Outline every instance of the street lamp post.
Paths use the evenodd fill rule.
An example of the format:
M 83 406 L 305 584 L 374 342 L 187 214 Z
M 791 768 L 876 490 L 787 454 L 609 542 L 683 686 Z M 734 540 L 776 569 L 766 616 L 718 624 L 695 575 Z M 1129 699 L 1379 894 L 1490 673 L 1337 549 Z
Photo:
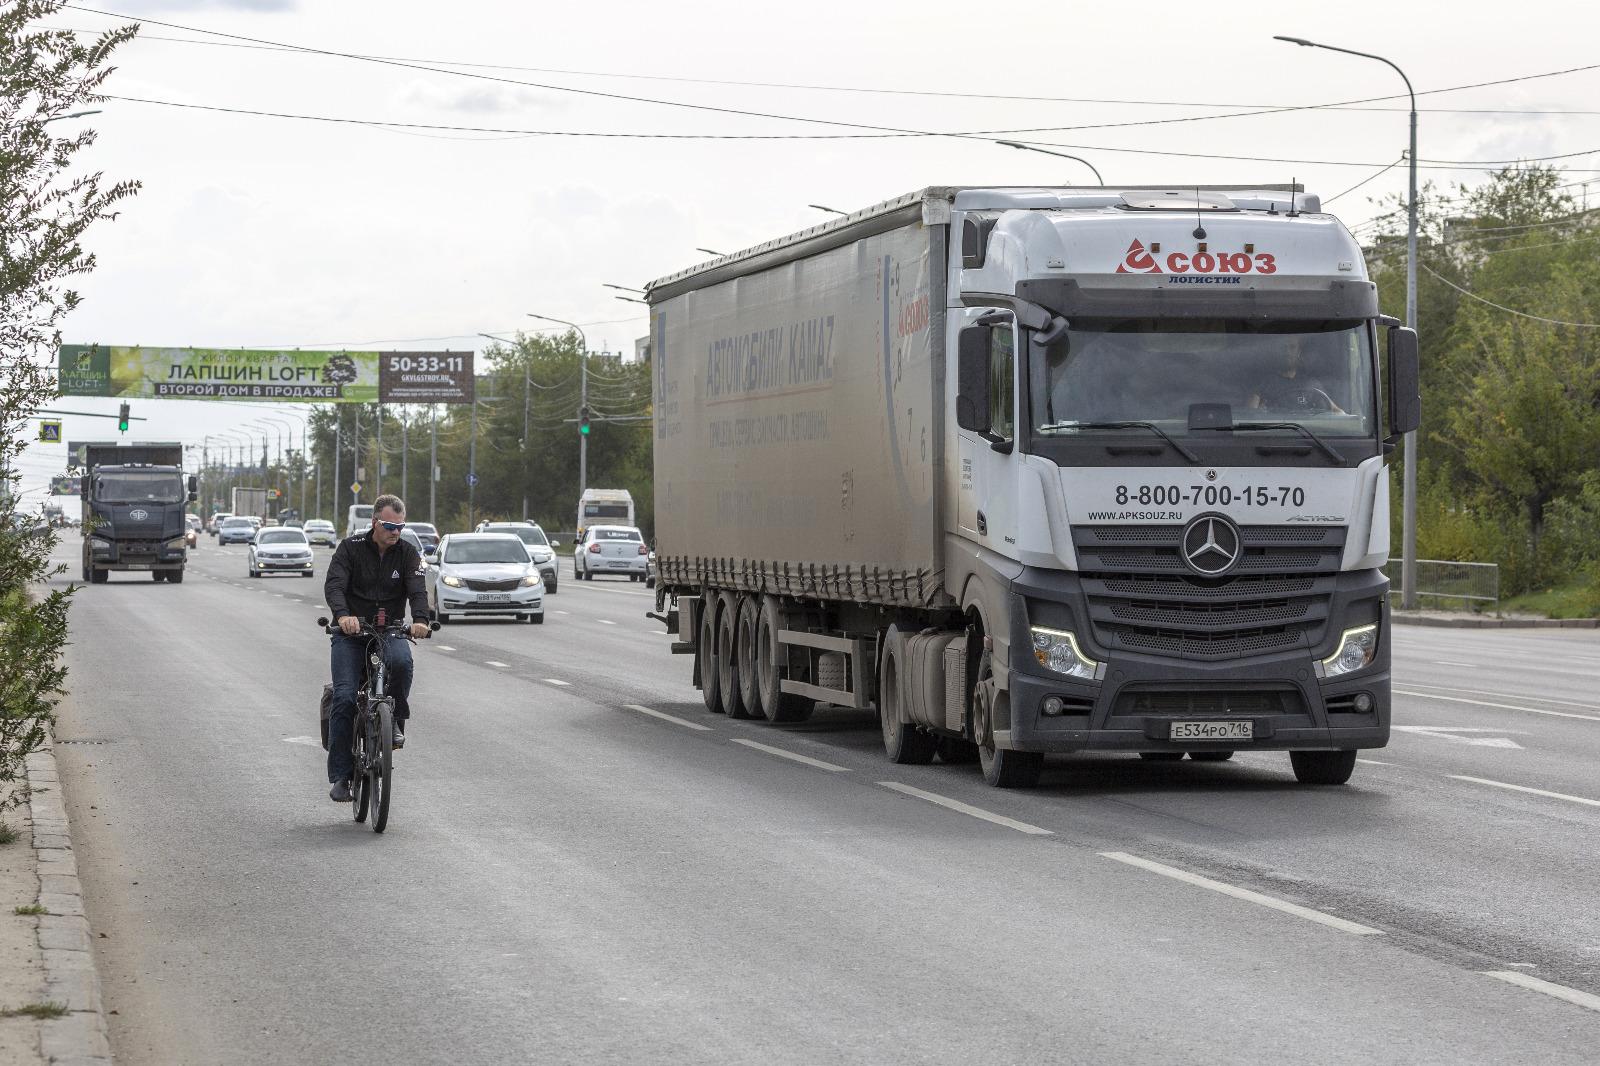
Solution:
M 1377 55 L 1289 36 L 1274 36 L 1279 40 L 1305 47 L 1319 48 L 1378 61 L 1392 68 L 1405 83 L 1410 101 L 1409 128 L 1409 175 L 1406 284 L 1406 325 L 1414 331 L 1417 327 L 1417 241 L 1418 237 L 1417 116 L 1414 91 L 1408 77 L 1400 67 L 1389 59 Z M 1403 474 L 1402 594 L 1401 604 L 1404 609 L 1415 609 L 1417 605 L 1416 556 L 1417 521 L 1416 508 L 1418 434 L 1414 430 L 1404 435 Z
M 548 316 L 528 312 L 528 317 L 567 326 L 579 333 L 582 350 L 580 357 L 580 410 L 587 408 L 587 381 L 588 353 L 586 335 L 578 324 Z M 580 479 L 579 494 L 580 500 L 587 487 L 587 445 L 588 435 L 580 432 Z
M 1103 187 L 1105 183 L 1097 168 L 1087 160 L 1077 156 L 1015 141 L 1007 140 L 999 140 L 994 143 L 1020 150 L 1032 151 L 1068 159 L 1082 163 L 1094 173 L 1097 183 Z

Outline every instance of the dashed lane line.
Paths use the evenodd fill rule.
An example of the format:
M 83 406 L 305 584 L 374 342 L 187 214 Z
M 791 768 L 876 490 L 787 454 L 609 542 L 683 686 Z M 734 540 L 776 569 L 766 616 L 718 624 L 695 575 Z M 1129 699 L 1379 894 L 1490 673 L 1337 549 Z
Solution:
M 434 646 L 439 650 L 446 652 L 453 652 L 457 649 L 453 646 L 441 645 Z
M 612 626 L 616 625 L 617 623 L 613 621 L 604 619 L 596 619 L 601 624 Z
M 1600 808 L 1600 800 L 1593 799 L 1476 777 L 1461 775 L 1448 775 L 1451 779 L 1488 786 Z
M 1600 722 L 1600 716 L 1582 714 L 1516 705 L 1511 705 L 1457 697 L 1439 695 L 1396 688 L 1392 690 L 1396 694 L 1440 701 L 1466 704 L 1496 709 L 1503 709 L 1556 717 Z
M 1484 975 L 1514 985 L 1559 999 L 1593 1011 L 1600 1012 L 1600 996 L 1552 983 L 1530 975 L 1514 971 L 1479 971 Z
M 696 731 L 712 731 L 711 727 L 684 719 L 637 704 L 624 704 L 623 707 L 634 711 Z
M 987 811 L 935 793 L 929 792 L 896 781 L 878 781 L 879 786 L 976 818 L 1030 835 L 1053 835 L 1052 831 Z
M 1188 884 L 1266 907 L 1354 935 L 1382 935 L 1382 931 L 1332 915 L 1247 889 L 1208 878 L 1187 871 L 1123 852 L 1101 852 L 1101 856 Z
M 509 669 L 509 664 L 503 662 L 492 660 L 486 660 L 484 664 L 503 669 Z
M 1471 695 L 1504 698 L 1522 699 L 1537 704 L 1552 704 L 1579 708 L 1585 710 L 1592 709 L 1595 705 L 1592 700 L 1587 702 L 1551 697 L 1537 696 L 1527 692 L 1515 693 L 1453 685 L 1426 684 L 1418 682 L 1406 682 L 1412 689 L 1439 692 L 1465 693 Z
M 563 680 L 552 678 L 544 678 L 543 681 L 548 684 L 560 687 L 570 687 L 570 683 Z
M 734 738 L 731 742 L 779 757 L 826 771 L 838 773 L 850 772 L 848 768 L 806 756 L 777 747 L 742 738 Z

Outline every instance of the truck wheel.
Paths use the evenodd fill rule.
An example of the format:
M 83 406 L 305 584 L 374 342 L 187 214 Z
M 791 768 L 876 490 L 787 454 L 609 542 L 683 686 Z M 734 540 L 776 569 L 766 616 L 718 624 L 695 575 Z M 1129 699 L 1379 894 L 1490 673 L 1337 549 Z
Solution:
M 184 573 L 183 569 L 172 570 L 167 572 L 165 580 L 169 583 L 182 583 L 184 577 Z
M 752 715 L 742 701 L 738 673 L 737 642 L 737 629 L 739 609 L 739 595 L 724 591 L 719 598 L 716 626 L 716 653 L 718 669 L 717 678 L 720 695 L 724 710 L 731 719 L 748 719 Z
M 760 606 L 758 598 L 750 595 L 740 595 L 738 599 L 738 610 L 735 627 L 735 651 L 737 667 L 737 681 L 741 703 L 753 718 L 767 718 L 759 690 L 756 657 L 756 636 L 759 625 Z
M 1354 749 L 1332 751 L 1290 751 L 1291 764 L 1297 780 L 1302 784 L 1317 785 L 1341 785 L 1347 782 L 1355 766 L 1356 753 Z
M 91 572 L 91 582 L 95 584 L 102 584 L 107 583 L 109 576 L 109 571 L 104 569 L 93 569 Z
M 165 572 L 158 570 L 152 570 L 151 575 L 153 582 L 159 582 L 165 580 Z
M 1188 753 L 1190 760 L 1204 762 L 1223 762 L 1232 759 L 1234 755 L 1234 751 L 1223 750 L 1225 751 L 1192 751 Z
M 757 618 L 755 644 L 755 678 L 762 708 L 769 721 L 777 723 L 804 723 L 811 715 L 816 702 L 807 697 L 781 691 L 787 656 L 778 642 L 777 633 L 787 627 L 777 598 L 769 596 L 761 599 Z
M 1023 752 L 998 748 L 993 733 L 992 710 L 986 682 L 993 676 L 986 655 L 981 665 L 973 696 L 973 726 L 978 745 L 980 766 L 986 783 L 997 788 L 1030 788 L 1036 786 L 1042 773 L 1043 753 Z
M 705 707 L 710 713 L 723 713 L 719 684 L 719 671 L 716 652 L 717 640 L 716 627 L 717 599 L 713 594 L 702 595 L 702 602 L 697 655 L 701 688 Z
M 880 668 L 878 710 L 886 753 L 891 762 L 903 765 L 923 765 L 931 762 L 937 751 L 938 738 L 908 722 L 902 721 L 902 705 L 901 676 L 905 657 L 904 638 L 897 627 L 891 626 L 887 631 Z

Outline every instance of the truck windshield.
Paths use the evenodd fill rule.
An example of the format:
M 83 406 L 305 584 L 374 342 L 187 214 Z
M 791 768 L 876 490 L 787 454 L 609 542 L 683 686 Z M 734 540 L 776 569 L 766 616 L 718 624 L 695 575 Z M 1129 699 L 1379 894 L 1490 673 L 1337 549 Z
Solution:
M 95 482 L 95 496 L 99 502 L 111 504 L 132 504 L 136 503 L 171 504 L 183 502 L 186 498 L 181 477 L 177 473 L 164 472 L 125 471 L 98 475 Z
M 1048 348 L 1043 365 L 1032 367 L 1031 407 L 1034 432 L 1048 436 L 1071 435 L 1089 428 L 1086 423 L 1149 421 L 1174 436 L 1187 433 L 1192 404 L 1228 404 L 1234 423 L 1297 423 L 1321 437 L 1371 437 L 1376 431 L 1373 357 L 1367 327 L 1361 322 L 1251 322 L 1235 320 L 1118 319 L 1073 321 L 1070 329 Z

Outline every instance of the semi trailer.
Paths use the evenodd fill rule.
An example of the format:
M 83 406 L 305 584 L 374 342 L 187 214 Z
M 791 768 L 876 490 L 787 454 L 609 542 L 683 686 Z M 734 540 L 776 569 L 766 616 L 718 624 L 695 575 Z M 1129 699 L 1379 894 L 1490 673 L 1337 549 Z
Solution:
M 1420 419 L 1416 334 L 1383 314 L 1356 240 L 1298 186 L 1102 188 L 932 187 L 654 281 L 648 288 L 654 380 L 654 477 L 659 580 L 656 607 L 711 711 L 781 722 L 803 720 L 818 702 L 876 712 L 888 758 L 900 763 L 977 761 L 991 786 L 1033 786 L 1049 752 L 1129 752 L 1153 759 L 1225 760 L 1238 750 L 1286 750 L 1300 782 L 1337 785 L 1349 779 L 1357 750 L 1386 745 L 1390 731 L 1389 456 Z
M 187 504 L 196 500 L 196 478 L 182 473 L 183 447 L 178 443 L 122 444 L 107 442 L 84 444 L 81 483 L 83 529 L 82 580 L 91 583 L 106 583 L 112 570 L 150 571 L 153 580 L 182 583 L 186 562 Z

